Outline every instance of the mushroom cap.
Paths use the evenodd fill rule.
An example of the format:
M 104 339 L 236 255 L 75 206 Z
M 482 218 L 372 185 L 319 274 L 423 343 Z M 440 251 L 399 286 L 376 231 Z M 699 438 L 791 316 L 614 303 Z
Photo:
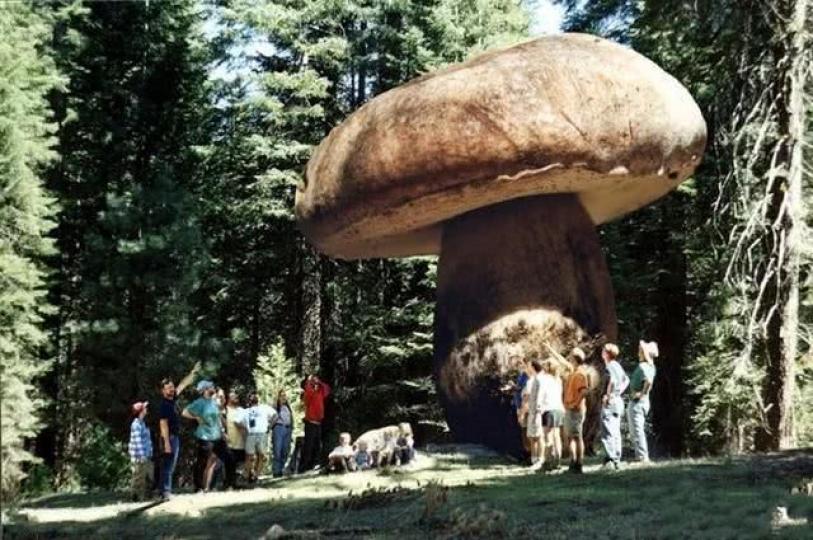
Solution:
M 617 218 L 662 197 L 691 174 L 700 161 L 706 142 L 706 123 L 688 91 L 674 78 L 645 57 L 628 48 L 588 34 L 565 34 L 541 38 L 483 55 L 414 80 L 372 99 L 330 132 L 314 152 L 306 168 L 305 183 L 297 189 L 295 211 L 301 230 L 322 253 L 345 259 L 439 254 L 442 223 L 456 215 L 509 199 L 543 194 L 576 193 L 595 225 Z

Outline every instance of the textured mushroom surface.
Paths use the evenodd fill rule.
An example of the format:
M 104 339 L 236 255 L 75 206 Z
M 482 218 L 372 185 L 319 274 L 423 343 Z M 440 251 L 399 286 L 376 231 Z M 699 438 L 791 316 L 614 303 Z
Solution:
M 643 206 L 669 192 L 695 169 L 705 146 L 706 126 L 697 105 L 681 83 L 636 51 L 594 36 L 566 34 L 537 39 L 511 48 L 484 55 L 415 80 L 376 97 L 335 128 L 319 146 L 308 164 L 305 183 L 296 194 L 296 212 L 300 226 L 312 243 L 326 254 L 347 259 L 440 253 L 442 222 L 468 211 L 515 198 L 544 194 L 575 193 L 595 225 L 606 222 Z

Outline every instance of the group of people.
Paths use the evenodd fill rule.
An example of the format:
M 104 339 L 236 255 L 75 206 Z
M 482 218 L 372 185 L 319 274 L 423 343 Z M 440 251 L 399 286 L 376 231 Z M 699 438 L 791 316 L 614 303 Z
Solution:
M 228 489 L 237 487 L 238 467 L 243 463 L 243 475 L 249 484 L 255 483 L 265 468 L 270 453 L 272 460 L 272 474 L 276 477 L 282 476 L 290 452 L 294 423 L 293 412 L 285 391 L 279 391 L 273 404 L 261 403 L 257 393 L 250 393 L 244 405 L 237 391 L 230 391 L 227 399 L 225 392 L 206 379 L 199 381 L 196 386 L 198 397 L 180 411 L 176 399 L 192 381 L 196 368 L 176 386 L 171 379 L 162 380 L 160 385 L 159 432 L 157 440 L 160 476 L 157 486 L 162 499 L 171 498 L 173 477 L 181 447 L 180 430 L 182 418 L 195 422 L 194 436 L 196 448 L 196 456 L 193 469 L 193 481 L 196 491 L 207 491 L 213 486 L 216 475 L 223 471 L 223 486 Z M 133 497 L 140 499 L 148 497 L 153 485 L 153 450 L 151 433 L 145 421 L 149 408 L 148 401 L 138 401 L 131 406 L 132 418 L 130 429 L 129 453 L 131 462 Z M 321 444 L 321 423 L 324 417 L 324 403 L 331 391 L 330 386 L 311 374 L 303 383 L 302 398 L 305 410 L 304 440 L 298 461 L 299 473 L 317 465 Z M 269 434 L 273 441 L 269 453 Z
M 415 456 L 413 432 L 409 423 L 402 423 L 397 426 L 390 426 L 366 432 L 351 444 L 351 435 L 346 432 L 339 434 L 339 445 L 332 450 L 328 456 L 328 471 L 333 472 L 346 472 L 361 471 L 376 467 L 380 467 L 406 465 L 412 462 Z
M 531 467 L 536 470 L 553 470 L 561 466 L 563 428 L 568 441 L 570 458 L 569 472 L 583 473 L 584 447 L 583 430 L 587 407 L 587 398 L 590 387 L 590 370 L 586 363 L 586 353 L 578 346 L 570 352 L 568 360 L 549 347 L 550 354 L 544 360 L 536 357 L 526 359 L 516 356 L 512 359 L 520 372 L 514 388 L 514 402 L 526 449 L 530 455 Z M 630 379 L 618 361 L 619 347 L 611 343 L 605 344 L 601 353 L 606 372 L 606 384 L 601 390 L 601 441 L 605 451 L 605 465 L 618 469 L 622 456 L 621 421 L 625 407 L 623 395 L 630 388 L 628 414 L 629 431 L 636 458 L 644 463 L 649 461 L 645 425 L 650 406 L 649 397 L 656 374 L 654 363 L 659 354 L 656 342 L 639 341 L 638 364 Z

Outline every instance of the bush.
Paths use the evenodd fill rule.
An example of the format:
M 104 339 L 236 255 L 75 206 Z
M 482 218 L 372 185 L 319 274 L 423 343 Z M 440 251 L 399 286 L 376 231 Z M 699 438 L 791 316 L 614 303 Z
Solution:
M 54 473 L 52 469 L 43 463 L 34 463 L 27 471 L 26 477 L 22 482 L 20 490 L 24 497 L 36 497 L 51 492 L 54 488 Z
M 94 426 L 83 436 L 81 458 L 76 464 L 76 472 L 82 487 L 90 489 L 104 489 L 111 490 L 126 486 L 130 477 L 129 466 L 129 458 L 123 444 L 115 439 L 106 427 Z

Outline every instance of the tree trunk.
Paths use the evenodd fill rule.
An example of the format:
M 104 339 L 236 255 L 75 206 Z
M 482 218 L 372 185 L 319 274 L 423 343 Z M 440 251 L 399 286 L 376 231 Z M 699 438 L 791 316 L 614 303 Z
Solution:
M 805 129 L 805 112 L 803 100 L 807 61 L 805 47 L 807 38 L 804 27 L 809 0 L 790 0 L 780 7 L 781 13 L 777 20 L 777 31 L 782 33 L 776 56 L 778 61 L 776 90 L 778 146 L 769 187 L 770 203 L 766 217 L 773 231 L 769 241 L 776 275 L 771 276 L 770 290 L 764 308 L 768 313 L 766 338 L 767 376 L 764 390 L 767 424 L 757 436 L 757 447 L 761 450 L 774 450 L 792 447 L 794 443 L 793 414 L 794 368 L 798 347 L 799 274 L 800 267 L 802 214 L 802 145 Z
M 319 255 L 303 241 L 301 253 L 301 292 L 302 300 L 300 340 L 298 351 L 297 367 L 301 375 L 305 375 L 319 371 L 322 346 L 322 319 L 321 268 Z
M 686 258 L 681 244 L 673 240 L 674 223 L 683 223 L 685 218 L 684 203 L 676 198 L 661 204 L 659 234 L 661 241 L 658 256 L 670 271 L 658 273 L 658 301 L 656 307 L 655 338 L 659 345 L 660 354 L 657 363 L 658 372 L 652 393 L 652 421 L 660 449 L 675 457 L 681 455 L 684 448 L 685 421 L 684 416 L 685 384 L 683 378 L 688 319 L 687 309 Z
M 500 389 L 517 376 L 517 366 L 510 365 L 513 354 L 542 360 L 550 356 L 550 346 L 566 357 L 575 345 L 585 347 L 600 334 L 615 342 L 617 330 L 612 286 L 595 227 L 575 195 L 549 195 L 517 199 L 469 212 L 448 221 L 444 226 L 439 266 L 435 326 L 434 372 L 440 401 L 453 435 L 458 442 L 479 443 L 509 454 L 522 457 L 521 434 L 510 397 Z M 585 426 L 585 441 L 592 441 L 598 424 L 599 403 L 595 398 L 603 370 L 597 353 L 591 357 L 595 365 L 590 377 L 591 389 Z

